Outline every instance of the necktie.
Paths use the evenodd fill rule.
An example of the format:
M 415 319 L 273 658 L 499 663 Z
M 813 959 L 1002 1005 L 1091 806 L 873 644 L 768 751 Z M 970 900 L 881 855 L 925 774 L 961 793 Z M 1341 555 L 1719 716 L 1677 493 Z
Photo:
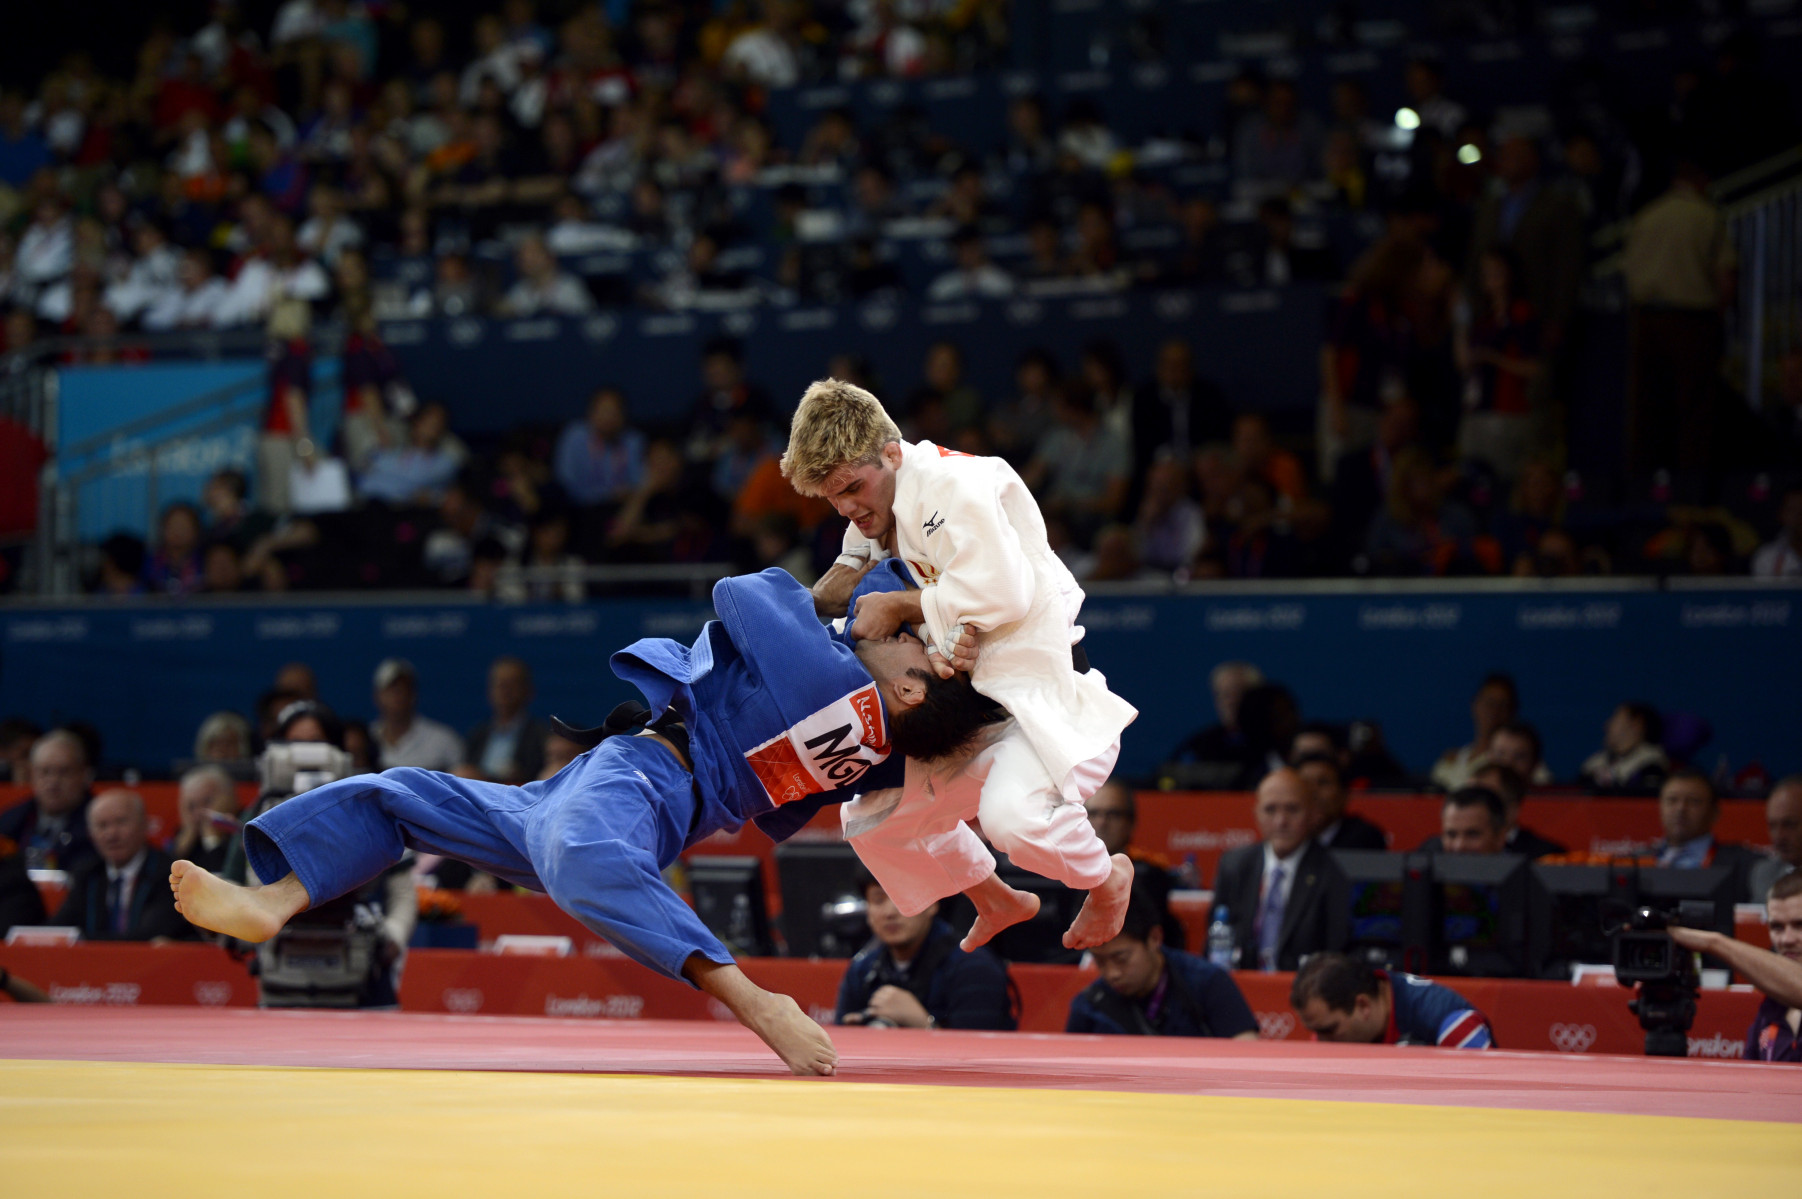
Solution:
M 1285 867 L 1278 863 L 1271 873 L 1258 928 L 1259 959 L 1260 969 L 1273 970 L 1282 926 L 1285 899 L 1282 885 L 1285 877 Z
M 120 874 L 114 878 L 111 884 L 111 898 L 110 902 L 113 931 L 116 935 L 122 936 L 128 931 L 129 925 L 130 892 L 126 885 L 126 875 Z

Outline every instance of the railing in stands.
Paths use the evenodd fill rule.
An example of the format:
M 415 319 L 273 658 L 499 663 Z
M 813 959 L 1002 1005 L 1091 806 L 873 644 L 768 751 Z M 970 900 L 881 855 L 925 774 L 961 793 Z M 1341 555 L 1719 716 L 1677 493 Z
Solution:
M 1730 327 L 1729 356 L 1742 373 L 1741 383 L 1748 403 L 1757 410 L 1769 405 L 1785 359 L 1802 346 L 1802 146 L 1773 161 L 1787 164 L 1787 178 L 1768 171 L 1761 176 L 1765 185 L 1728 206 L 1726 213 L 1739 264 L 1737 313 Z

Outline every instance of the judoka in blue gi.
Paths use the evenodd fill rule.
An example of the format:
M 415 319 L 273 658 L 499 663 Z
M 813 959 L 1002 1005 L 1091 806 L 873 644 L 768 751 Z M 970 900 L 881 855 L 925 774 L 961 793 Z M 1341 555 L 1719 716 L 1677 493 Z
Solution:
M 732 956 L 660 876 L 681 851 L 718 830 L 735 830 L 751 819 L 778 841 L 801 827 L 819 808 L 873 787 L 898 785 L 904 754 L 935 758 L 957 749 L 995 718 L 993 707 L 962 680 L 945 681 L 930 671 L 923 645 L 910 635 L 847 645 L 819 622 L 810 593 L 785 572 L 774 569 L 721 581 L 712 593 L 716 614 L 691 647 L 661 638 L 640 640 L 612 655 L 612 670 L 643 693 L 653 727 L 603 739 L 549 780 L 511 787 L 407 767 L 333 782 L 285 802 L 245 826 L 245 850 L 260 887 L 237 887 L 186 861 L 175 863 L 170 879 L 180 912 L 201 927 L 249 941 L 267 940 L 293 915 L 364 884 L 397 861 L 406 848 L 457 858 L 508 882 L 547 893 L 567 912 L 637 961 L 669 977 L 682 978 L 721 1001 L 797 1074 L 833 1074 L 837 1056 L 827 1035 L 791 998 L 757 988 L 733 963 Z

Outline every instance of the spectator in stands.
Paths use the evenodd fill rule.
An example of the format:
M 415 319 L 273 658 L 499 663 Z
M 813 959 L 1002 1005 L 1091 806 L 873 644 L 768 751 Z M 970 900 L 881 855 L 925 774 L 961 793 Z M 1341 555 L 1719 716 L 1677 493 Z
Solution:
M 0 766 L 7 781 L 19 786 L 30 786 L 30 759 L 33 746 L 44 731 L 33 722 L 23 717 L 11 716 L 0 721 Z
M 1657 710 L 1646 703 L 1624 702 L 1613 711 L 1605 727 L 1603 748 L 1584 761 L 1579 773 L 1579 781 L 1597 790 L 1648 792 L 1657 790 L 1670 772 L 1670 763 L 1660 745 L 1663 731 L 1663 721 Z
M 1783 495 L 1780 508 L 1780 526 L 1777 536 L 1760 548 L 1753 557 L 1751 574 L 1760 578 L 1802 578 L 1802 486 L 1791 486 Z
M 1257 224 L 1241 251 L 1229 257 L 1228 270 L 1234 282 L 1243 287 L 1282 287 L 1297 281 L 1324 281 L 1339 278 L 1331 250 L 1323 245 L 1303 245 L 1296 242 L 1294 214 L 1287 200 L 1280 196 L 1270 196 L 1260 201 L 1257 211 Z
M 1008 272 L 990 262 L 980 229 L 967 224 L 959 229 L 952 240 L 955 268 L 935 278 L 928 290 L 928 299 L 940 303 L 971 299 L 998 299 L 1012 295 L 1015 289 L 1014 279 Z
M 1241 702 L 1247 691 L 1264 683 L 1262 672 L 1252 662 L 1226 661 L 1216 665 L 1208 675 L 1217 722 L 1198 731 L 1176 747 L 1171 754 L 1171 763 L 1192 765 L 1201 769 L 1186 772 L 1190 784 L 1207 790 L 1233 786 L 1247 767 L 1249 750 L 1240 721 Z
M 1012 985 L 1005 966 L 986 946 L 967 953 L 958 946 L 958 934 L 939 917 L 936 902 L 915 916 L 904 916 L 874 878 L 860 868 L 858 884 L 866 903 L 872 940 L 852 959 L 841 982 L 834 1019 L 836 1023 L 891 1028 L 1013 1030 L 1016 1026 Z
M 251 729 L 243 717 L 232 711 L 218 711 L 207 717 L 197 730 L 193 750 L 193 757 L 196 762 L 227 763 L 244 763 L 251 759 Z
M 396 506 L 433 507 L 441 503 L 446 491 L 469 456 L 465 447 L 449 430 L 448 415 L 442 403 L 431 402 L 422 405 L 409 419 L 407 440 L 403 445 L 376 451 L 358 485 L 365 498 L 383 501 Z
M 1491 790 L 1502 800 L 1505 814 L 1505 851 L 1535 858 L 1563 855 L 1569 852 L 1567 846 L 1538 834 L 1519 823 L 1528 785 L 1523 776 L 1511 767 L 1495 762 L 1485 762 L 1474 774 L 1471 781 L 1473 785 Z
M 1473 729 L 1473 739 L 1464 746 L 1444 752 L 1431 769 L 1430 778 L 1434 784 L 1448 791 L 1456 790 L 1468 782 L 1483 759 L 1497 730 L 1518 717 L 1519 701 L 1518 689 L 1511 675 L 1501 672 L 1490 672 L 1481 682 L 1471 701 L 1470 712 Z
M 381 338 L 366 290 L 347 294 L 344 311 L 347 328 L 340 369 L 344 395 L 340 429 L 340 445 L 353 471 L 366 471 L 375 452 L 396 446 L 404 440 L 406 430 L 398 411 L 411 409 L 417 401 L 401 377 L 397 360 Z M 360 253 L 347 254 L 341 265 L 358 264 L 358 269 L 367 271 Z
M 1087 544 L 1101 527 L 1116 518 L 1124 501 L 1131 474 L 1130 452 L 1123 438 L 1100 417 L 1094 393 L 1085 387 L 1067 387 L 1059 396 L 1054 409 L 1057 424 L 1045 433 L 1021 477 L 1039 498 L 1046 515 L 1063 520 L 1080 544 Z
M 230 775 L 215 763 L 189 769 L 180 779 L 178 797 L 180 825 L 164 847 L 171 860 L 188 860 L 215 873 L 223 867 L 232 836 L 238 829 L 237 815 L 241 809 L 235 785 Z
M 703 347 L 701 360 L 702 392 L 696 399 L 689 414 L 687 455 L 691 461 L 712 462 L 726 449 L 730 424 L 741 413 L 766 424 L 771 418 L 775 408 L 763 388 L 747 380 L 744 368 L 744 347 L 737 339 L 723 336 L 711 340 Z
M 466 776 L 515 785 L 536 779 L 544 764 L 543 747 L 549 728 L 529 711 L 533 695 L 532 671 L 522 659 L 507 655 L 497 658 L 489 668 L 487 690 L 492 717 L 471 729 L 465 742 L 465 759 L 458 772 Z
M 1369 447 L 1353 450 L 1341 456 L 1332 473 L 1330 506 L 1337 565 L 1349 565 L 1364 551 L 1366 537 L 1374 517 L 1387 501 L 1396 456 L 1420 442 L 1419 407 L 1412 397 L 1402 391 L 1385 400 L 1378 416 L 1375 438 Z
M 1539 343 L 1554 354 L 1562 346 L 1576 311 L 1585 260 L 1582 238 L 1582 215 L 1566 191 L 1543 180 L 1538 148 L 1530 138 L 1516 135 L 1503 138 L 1497 150 L 1495 171 L 1500 188 L 1479 202 L 1473 220 L 1470 279 L 1480 279 L 1479 263 L 1483 254 L 1501 248 L 1520 271 L 1513 283 L 1519 297 L 1527 302 L 1542 323 Z
M 464 586 L 483 594 L 492 594 L 500 565 L 515 558 L 521 540 L 519 531 L 501 520 L 484 505 L 478 486 L 468 477 L 456 477 L 447 484 L 438 507 L 438 526 L 427 535 L 421 549 L 421 565 L 443 586 Z
M 156 549 L 146 566 L 145 579 L 147 590 L 157 594 L 184 595 L 201 590 L 201 523 L 198 509 L 191 503 L 176 501 L 164 509 L 159 525 L 160 533 Z
M 593 310 L 594 301 L 579 279 L 561 271 L 541 237 L 534 233 L 521 239 L 515 257 L 518 280 L 502 299 L 499 308 L 500 315 L 517 318 L 541 315 L 581 315 Z
M 1017 469 L 1022 469 L 1030 458 L 1040 433 L 1050 424 L 1060 386 L 1059 369 L 1056 359 L 1043 347 L 1034 347 L 1022 354 L 1015 364 L 1015 395 L 992 412 L 987 424 L 988 437 L 995 453 L 1004 458 Z
M 1186 463 L 1203 444 L 1226 439 L 1231 431 L 1231 414 L 1217 386 L 1196 376 L 1192 346 L 1185 338 L 1169 338 L 1159 346 L 1153 377 L 1133 391 L 1130 418 L 1134 483 L 1127 502 L 1136 509 L 1154 460 L 1162 453 Z
M 1189 471 L 1187 461 L 1165 451 L 1150 466 L 1133 531 L 1145 568 L 1164 573 L 1187 573 L 1206 540 L 1205 520 L 1201 507 L 1189 495 Z
M 98 854 L 71 873 L 68 895 L 53 918 L 53 924 L 76 927 L 84 940 L 168 941 L 197 939 L 200 933 L 175 910 L 173 894 L 167 883 L 172 859 L 149 843 L 148 821 L 142 798 L 134 792 L 115 789 L 100 793 L 88 806 L 86 817 L 89 836 Z
M 614 505 L 642 481 L 645 438 L 642 432 L 628 426 L 626 399 L 618 387 L 602 386 L 591 395 L 585 420 L 572 421 L 563 431 L 557 443 L 555 457 L 555 477 L 572 503 L 585 507 Z
M 1541 738 L 1535 726 L 1524 720 L 1508 719 L 1496 727 L 1489 737 L 1482 761 L 1486 765 L 1506 767 L 1518 773 L 1528 786 L 1544 786 L 1552 783 L 1552 776 L 1543 759 Z
M 1720 802 L 1713 783 L 1700 771 L 1680 767 L 1665 779 L 1659 791 L 1659 811 L 1664 838 L 1648 851 L 1660 866 L 1680 868 L 1726 867 L 1735 871 L 1739 885 L 1735 890 L 1744 893 L 1749 874 L 1759 857 L 1745 846 L 1718 841 L 1712 832 L 1720 814 Z
M 1412 446 L 1397 455 L 1391 471 L 1386 505 L 1373 517 L 1364 546 L 1372 574 L 1399 576 L 1436 576 L 1495 573 L 1500 569 L 1500 550 L 1494 539 L 1482 534 L 1472 513 L 1447 495 L 1444 481 L 1425 450 Z
M 296 467 L 311 470 L 319 455 L 310 433 L 309 409 L 313 356 L 309 339 L 311 315 L 304 301 L 289 299 L 275 304 L 269 318 L 269 400 L 258 448 L 259 489 L 262 508 L 282 516 L 291 510 L 291 474 Z
M 1772 790 L 1766 804 L 1767 827 L 1771 841 L 1771 854 L 1753 864 L 1748 873 L 1748 902 L 1758 902 L 1760 896 L 1765 895 L 1776 881 L 1802 868 L 1802 775 L 1791 775 L 1781 780 Z
M 1724 215 L 1708 194 L 1708 175 L 1693 158 L 1678 162 L 1670 189 L 1631 219 L 1622 261 L 1631 309 L 1626 437 L 1628 469 L 1641 478 L 1662 467 L 1698 474 L 1714 469 L 1718 397 L 1716 377 L 1723 348 L 1722 308 L 1733 298 L 1735 254 Z
M 175 286 L 158 292 L 142 312 L 141 323 L 148 332 L 163 332 L 180 329 L 205 329 L 228 323 L 229 284 L 215 273 L 210 252 L 202 247 L 191 247 L 181 254 Z
M 381 769 L 409 766 L 449 772 L 465 759 L 461 741 L 447 726 L 418 714 L 418 674 L 410 662 L 399 658 L 389 658 L 381 662 L 374 675 L 374 698 L 379 715 L 371 730 Z
M 1089 821 L 1110 855 L 1124 853 L 1134 862 L 1134 885 L 1153 906 L 1166 946 L 1183 949 L 1186 938 L 1182 923 L 1169 910 L 1169 896 L 1177 881 L 1161 859 L 1132 843 L 1137 820 L 1137 804 L 1132 789 L 1123 782 L 1110 779 L 1084 803 Z
M 248 502 L 249 491 L 247 479 L 242 471 L 226 467 L 214 473 L 203 487 L 201 502 L 209 519 L 205 537 L 209 543 L 229 545 L 241 555 L 248 553 L 256 543 L 274 528 L 274 520 L 269 514 L 252 509 Z
M 1316 423 L 1317 466 L 1323 481 L 1330 483 L 1340 458 L 1372 443 L 1381 409 L 1393 397 L 1404 392 L 1413 343 L 1412 327 L 1407 316 L 1409 291 L 1417 277 L 1425 252 L 1416 237 L 1394 230 L 1370 248 L 1351 268 L 1345 289 L 1332 304 L 1321 354 L 1321 394 Z
M 1678 945 L 1721 961 L 1765 995 L 1746 1036 L 1744 1059 L 1768 1062 L 1802 1062 L 1802 926 L 1802 872 L 1788 874 L 1774 883 L 1764 898 L 1770 951 L 1712 931 L 1675 927 L 1669 933 Z
M 1214 1037 L 1256 1041 L 1260 1032 L 1257 1020 L 1228 970 L 1206 959 L 1166 945 L 1164 931 L 1146 894 L 1135 886 L 1119 936 L 1090 951 L 1100 977 L 1071 1001 L 1065 1032 L 1125 1035 Z
M 1358 815 L 1347 812 L 1349 796 L 1339 760 L 1330 754 L 1314 753 L 1299 756 L 1294 763 L 1295 772 L 1310 790 L 1309 819 L 1311 835 L 1318 843 L 1329 849 L 1386 851 L 1389 839 L 1380 827 Z
M 1442 824 L 1436 851 L 1454 854 L 1498 854 L 1506 851 L 1507 817 L 1500 795 L 1486 787 L 1469 785 L 1448 793 L 1442 806 Z M 1427 845 L 1422 850 L 1431 852 Z
M 1296 85 L 1288 79 L 1275 79 L 1265 89 L 1262 112 L 1248 117 L 1237 133 L 1234 148 L 1235 179 L 1241 184 L 1274 191 L 1290 190 L 1317 177 L 1320 168 L 1325 133 L 1317 117 L 1302 109 Z
M 1233 929 L 1238 960 L 1245 969 L 1292 970 L 1308 955 L 1344 947 L 1348 933 L 1348 914 L 1343 897 L 1343 880 L 1328 851 L 1310 836 L 1311 789 L 1294 770 L 1284 767 L 1270 772 L 1258 786 L 1253 813 L 1262 839 L 1259 843 L 1230 850 L 1220 860 L 1209 924 L 1223 920 Z
M 35 741 L 30 758 L 31 797 L 0 813 L 0 835 L 21 846 L 28 868 L 72 871 L 93 858 L 95 851 L 89 836 L 85 814 L 94 775 L 83 739 L 66 729 L 55 729 Z
M 1295 976 L 1289 1000 L 1302 1024 L 1320 1040 L 1328 1042 L 1417 1045 L 1462 1049 L 1490 1049 L 1495 1042 L 1486 1017 L 1459 994 L 1443 986 L 1403 973 L 1374 969 L 1341 952 L 1315 954 Z
M 1270 487 L 1280 503 L 1287 505 L 1299 504 L 1306 500 L 1308 492 L 1305 474 L 1297 457 L 1276 444 L 1267 418 L 1260 413 L 1243 413 L 1234 419 L 1232 427 L 1233 454 L 1247 476 L 1260 480 Z
M 1464 377 L 1464 415 L 1460 427 L 1460 453 L 1486 463 L 1505 479 L 1516 479 L 1527 459 L 1535 436 L 1535 414 L 1543 408 L 1541 329 L 1537 310 L 1516 290 L 1517 269 L 1506 251 L 1492 247 L 1479 256 L 1477 293 L 1470 305 L 1459 308 L 1456 345 L 1458 366 Z

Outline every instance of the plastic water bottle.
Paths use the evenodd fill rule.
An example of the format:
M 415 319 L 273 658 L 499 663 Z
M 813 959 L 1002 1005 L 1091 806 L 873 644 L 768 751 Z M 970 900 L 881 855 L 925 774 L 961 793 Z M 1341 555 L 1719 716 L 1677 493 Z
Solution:
M 1208 930 L 1207 947 L 1209 960 L 1224 969 L 1232 970 L 1236 963 L 1236 949 L 1234 933 L 1230 923 L 1230 912 L 1222 905 L 1216 909 L 1216 915 Z

